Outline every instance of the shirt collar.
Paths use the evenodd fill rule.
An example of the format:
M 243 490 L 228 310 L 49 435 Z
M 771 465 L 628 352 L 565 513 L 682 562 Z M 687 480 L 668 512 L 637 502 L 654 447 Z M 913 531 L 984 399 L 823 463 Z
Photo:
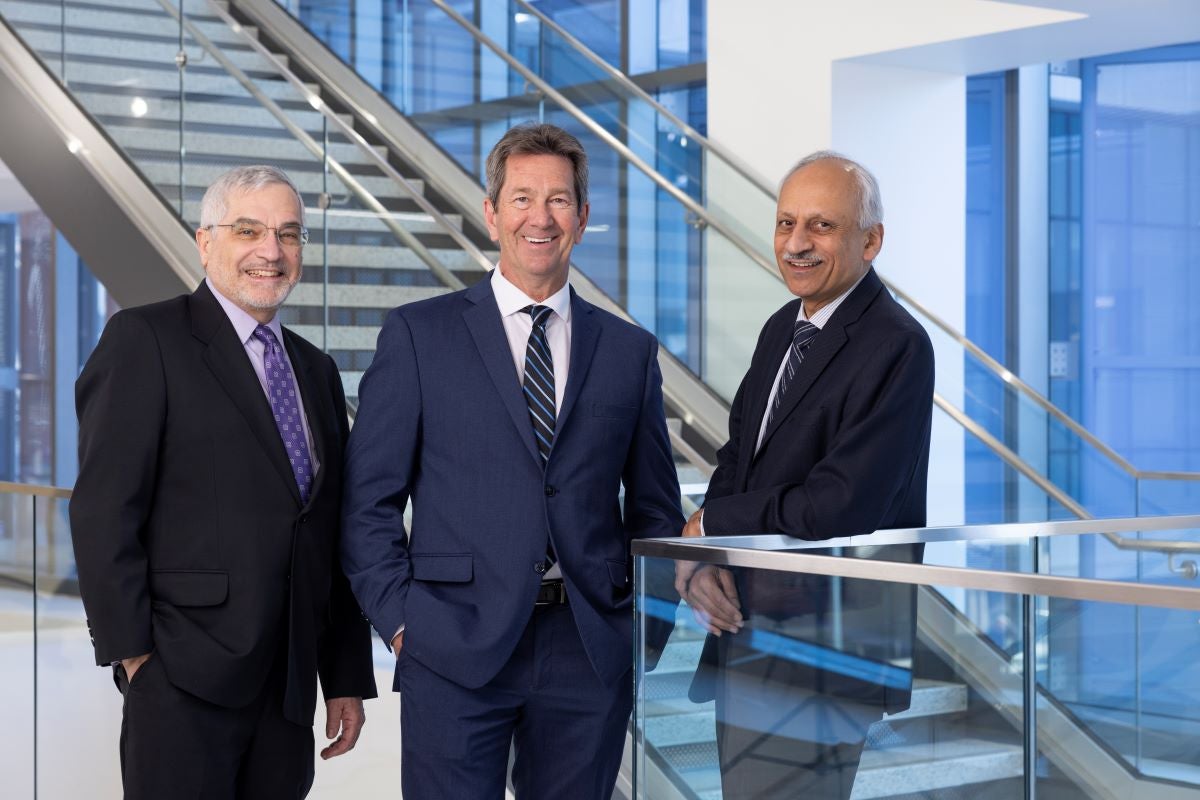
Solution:
M 867 273 L 864 273 L 852 286 L 825 306 L 820 309 L 810 318 L 806 314 L 803 301 L 797 315 L 797 321 L 808 321 L 818 329 L 822 329 L 842 302 L 855 290 Z
M 205 282 L 232 324 L 240 342 L 244 345 L 250 342 L 254 332 L 260 323 L 219 291 L 207 276 Z M 278 342 L 283 343 L 282 328 L 277 313 L 266 325 L 274 334 Z
M 553 313 L 569 324 L 571 317 L 571 310 L 569 284 L 566 284 L 551 296 L 540 302 L 534 301 L 502 275 L 498 267 L 492 270 L 492 287 L 501 316 L 506 317 L 519 312 L 529 305 L 540 305 L 550 307 Z

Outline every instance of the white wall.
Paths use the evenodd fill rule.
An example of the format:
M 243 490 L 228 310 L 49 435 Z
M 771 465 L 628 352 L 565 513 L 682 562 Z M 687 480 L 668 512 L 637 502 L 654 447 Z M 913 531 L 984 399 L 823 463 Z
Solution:
M 833 80 L 833 146 L 867 165 L 877 176 L 885 204 L 884 245 L 876 264 L 879 273 L 958 331 L 965 328 L 965 188 L 966 184 L 965 77 L 849 61 L 835 64 Z M 963 522 L 963 429 L 943 414 L 935 411 L 930 470 L 930 524 L 957 524 Z M 963 408 L 963 359 L 961 347 L 937 328 L 927 324 L 936 351 L 936 391 L 955 407 Z

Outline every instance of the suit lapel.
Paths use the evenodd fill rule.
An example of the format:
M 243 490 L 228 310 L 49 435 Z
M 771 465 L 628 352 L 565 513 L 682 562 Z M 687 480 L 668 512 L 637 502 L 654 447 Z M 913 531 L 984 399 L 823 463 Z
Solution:
M 822 373 L 846 343 L 847 339 L 846 328 L 857 320 L 874 299 L 882 285 L 872 267 L 855 289 L 842 303 L 833 314 L 810 345 L 792 383 L 788 388 L 780 406 L 764 433 L 763 440 L 764 447 L 775 432 L 800 403 Z M 786 344 L 778 357 L 786 350 Z
M 204 354 L 204 361 L 247 422 L 255 437 L 299 506 L 300 502 L 299 490 L 268 401 L 252 365 L 228 318 L 204 282 L 189 299 L 193 336 L 207 344 Z
M 314 371 L 315 365 L 311 359 L 306 358 L 302 350 L 296 346 L 294 338 L 297 335 L 284 328 L 284 342 L 303 401 L 305 417 L 312 440 L 315 458 L 320 465 L 318 472 L 314 475 L 312 488 L 309 495 L 310 499 L 316 496 L 327 470 L 327 426 L 326 422 L 333 419 L 333 413 L 327 393 L 320 390 Z
M 470 304 L 463 314 L 464 321 L 473 339 L 489 375 L 501 399 L 530 455 L 541 469 L 542 463 L 534 438 L 533 427 L 513 363 L 513 359 L 494 294 L 491 289 L 491 281 L 485 278 L 466 290 L 464 296 Z
M 572 288 L 570 292 L 572 313 L 571 326 L 571 343 L 568 376 L 562 406 L 557 416 L 555 442 L 564 429 L 565 424 L 579 397 L 594 355 L 600 334 L 600 327 L 593 313 L 594 309 L 591 305 L 579 298 Z

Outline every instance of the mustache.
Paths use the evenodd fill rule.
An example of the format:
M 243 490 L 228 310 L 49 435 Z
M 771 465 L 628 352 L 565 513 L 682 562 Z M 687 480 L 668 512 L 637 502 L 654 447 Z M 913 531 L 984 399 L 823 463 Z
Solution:
M 821 260 L 820 256 L 813 249 L 809 249 L 804 251 L 798 252 L 785 251 L 783 255 L 783 260 Z

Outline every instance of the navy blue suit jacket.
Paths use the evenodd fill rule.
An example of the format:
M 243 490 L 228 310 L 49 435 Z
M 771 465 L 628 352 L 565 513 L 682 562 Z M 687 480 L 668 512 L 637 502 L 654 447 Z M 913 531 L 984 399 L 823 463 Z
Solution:
M 469 289 L 394 309 L 381 330 L 374 360 L 361 381 L 359 410 L 348 448 L 342 556 L 355 593 L 373 626 L 388 642 L 403 623 L 405 652 L 450 680 L 472 689 L 488 682 L 505 665 L 530 618 L 542 577 L 536 569 L 553 540 L 578 630 L 595 671 L 606 684 L 614 684 L 632 666 L 631 539 L 678 535 L 683 524 L 677 479 L 665 422 L 655 337 L 571 294 L 572 330 L 569 372 L 552 451 L 544 471 L 490 280 L 484 279 Z M 412 500 L 411 536 L 405 531 L 403 512 Z M 624 483 L 624 510 L 618 497 Z

